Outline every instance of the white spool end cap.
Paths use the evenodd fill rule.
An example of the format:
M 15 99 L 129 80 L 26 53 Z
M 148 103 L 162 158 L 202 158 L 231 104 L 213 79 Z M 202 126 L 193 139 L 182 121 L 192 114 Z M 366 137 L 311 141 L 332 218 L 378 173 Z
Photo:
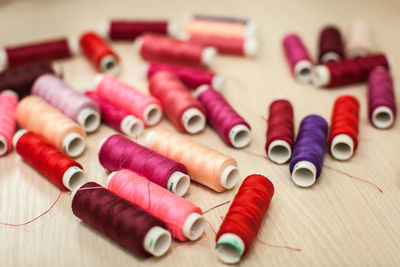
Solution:
M 143 39 L 140 37 L 138 37 L 138 39 L 137 37 L 133 43 L 133 50 L 135 54 L 139 54 L 141 53 L 141 49 L 143 45 Z
M 65 187 L 66 187 L 71 191 L 85 183 L 86 181 L 84 173 L 82 169 L 76 166 L 72 166 L 66 170 L 63 175 L 63 179 L 62 180 Z
M 217 50 L 213 47 L 205 47 L 202 52 L 202 63 L 207 66 L 210 67 L 212 65 L 217 54 Z
M 141 120 L 137 118 L 132 115 L 128 115 L 121 121 L 120 126 L 121 131 L 130 137 L 135 138 L 139 136 L 143 133 L 144 129 L 144 124 Z
M 153 130 L 149 132 L 146 136 L 144 141 L 144 145 L 145 147 L 149 147 L 152 138 L 156 132 L 157 131 Z
M 233 127 L 232 127 L 229 133 L 229 139 L 232 145 L 236 148 L 242 148 L 246 146 L 250 143 L 251 139 L 250 129 L 245 125 L 243 124 L 239 124 Z
M 157 226 L 154 226 L 149 230 L 145 236 L 143 243 L 144 249 L 148 252 L 154 256 L 158 257 L 163 255 L 169 248 L 171 244 L 171 240 L 172 240 L 170 232 L 161 227 Z
M 230 264 L 238 263 L 240 260 L 243 254 L 245 249 L 245 245 L 242 239 L 238 236 L 234 234 L 230 233 L 225 233 L 219 237 L 218 242 L 217 240 L 216 251 L 217 255 L 220 260 L 225 263 Z
M 330 149 L 330 151 L 333 157 L 338 160 L 347 160 L 353 155 L 354 151 L 354 143 L 352 139 L 349 135 L 343 134 L 339 134 L 333 138 Z
M 249 35 L 254 36 L 257 34 L 258 29 L 258 25 L 255 21 L 251 20 L 248 20 L 245 27 L 246 27 L 246 31 Z
M 393 125 L 394 121 L 394 115 L 392 111 L 389 107 L 385 106 L 379 106 L 373 110 L 372 117 L 372 122 L 374 126 L 380 129 L 385 129 L 389 128 Z
M 140 73 L 144 76 L 142 77 L 146 77 L 146 79 L 148 75 L 148 71 L 150 67 L 150 65 L 151 63 L 145 61 L 141 63 L 140 68 Z
M 116 76 L 118 76 L 119 75 L 121 71 L 119 66 L 118 61 L 116 57 L 112 55 L 107 55 L 102 58 L 100 62 L 100 67 L 102 71 L 102 72 Z
M 1 135 L 0 136 L 0 156 L 2 156 L 6 154 L 7 153 L 8 143 L 5 137 Z
M 64 77 L 63 76 L 64 71 L 63 66 L 62 64 L 56 62 L 52 62 L 51 65 L 54 72 L 54 76 L 55 75 L 60 78 Z
M 14 135 L 12 140 L 13 146 L 14 147 L 16 147 L 17 144 L 21 136 L 22 137 L 25 133 L 29 132 L 25 129 L 20 129 L 22 130 L 18 130 Z
M 8 65 L 7 60 L 8 62 L 6 50 L 4 48 L 0 48 L 0 71 L 3 71 L 6 67 Z
M 93 80 L 93 84 L 94 88 L 98 88 L 97 87 L 101 82 L 103 80 L 104 76 L 103 74 L 96 74 Z
M 321 61 L 323 64 L 331 61 L 339 61 L 341 58 L 339 54 L 335 52 L 329 52 L 325 53 L 321 58 Z
M 190 214 L 189 215 L 184 222 L 182 229 L 183 235 L 191 241 L 196 240 L 202 235 L 205 229 L 205 220 L 202 215 L 199 214 L 195 212 L 194 212 Z
M 174 171 L 176 172 L 172 173 L 167 182 L 167 189 L 176 194 L 180 196 L 182 196 L 186 194 L 189 188 L 190 182 L 190 177 L 187 175 L 179 171 Z
M 118 171 L 113 171 L 115 172 L 111 172 L 107 178 L 106 180 L 105 187 L 107 188 L 109 187 L 109 183 L 110 183 L 112 179 Z
M 199 95 L 203 92 L 211 88 L 210 87 L 210 86 L 206 84 L 205 84 L 203 85 L 202 85 L 198 87 L 197 86 L 197 90 L 196 88 L 193 93 L 194 97 L 198 98 Z
M 349 51 L 349 58 L 353 59 L 358 58 L 366 57 L 368 55 L 369 51 L 363 48 L 356 48 Z
M 147 125 L 152 126 L 156 124 L 161 120 L 162 116 L 162 110 L 160 106 L 156 104 L 149 104 L 145 109 L 143 115 L 144 120 Z
M 109 137 L 105 137 L 107 138 L 103 138 L 100 142 L 98 148 L 98 154 L 99 154 L 102 147 L 106 141 Z
M 313 84 L 316 86 L 321 87 L 325 86 L 329 83 L 330 79 L 330 75 L 329 70 L 326 66 L 322 65 L 317 65 L 319 66 L 314 67 Z
M 79 55 L 80 51 L 80 47 L 78 38 L 76 37 L 71 37 L 67 39 L 68 45 L 70 49 L 71 54 L 74 56 Z
M 274 162 L 278 164 L 283 164 L 285 163 L 291 158 L 292 150 L 290 146 L 286 141 L 282 140 L 273 140 L 268 147 L 268 157 Z
M 188 108 L 182 115 L 181 120 L 184 127 L 187 132 L 191 134 L 195 134 L 200 132 L 205 129 L 206 123 L 206 119 L 204 115 L 199 109 L 195 108 Z
M 259 44 L 257 40 L 254 38 L 247 38 L 245 39 L 244 40 L 244 45 L 243 47 L 244 51 L 244 55 L 252 57 L 255 57 L 258 53 L 259 48 Z
M 308 187 L 314 184 L 316 180 L 316 175 L 317 171 L 316 166 L 312 163 L 308 161 L 300 161 L 294 166 L 292 174 L 292 179 L 295 184 L 300 187 Z
M 274 102 L 275 101 L 280 100 L 285 100 L 289 101 L 289 99 L 286 95 L 280 94 L 279 94 L 273 97 Z
M 215 74 L 212 80 L 211 86 L 218 91 L 222 91 L 224 87 L 225 82 L 225 78 L 221 75 L 217 74 Z
M 84 151 L 85 147 L 85 142 L 84 137 L 77 133 L 73 132 L 71 133 L 70 133 L 64 138 L 63 143 L 63 148 L 66 154 L 72 157 L 76 157 L 80 155 Z
M 313 69 L 312 63 L 308 60 L 302 60 L 298 62 L 297 62 L 294 69 L 294 73 L 297 81 L 301 82 L 302 83 L 311 83 L 312 81 L 312 67 Z
M 9 89 L 3 91 L 0 93 L 5 94 L 11 95 L 14 96 L 18 101 L 19 97 L 18 94 L 14 91 Z
M 99 128 L 101 121 L 100 114 L 96 111 L 91 108 L 85 108 L 79 112 L 77 119 L 77 122 L 83 127 L 86 132 L 90 133 L 95 131 Z
M 223 188 L 224 187 L 226 189 L 230 189 L 234 187 L 237 183 L 238 182 L 239 172 L 237 166 L 229 165 L 223 170 L 223 171 L 220 177 L 220 182 Z
M 106 38 L 108 39 L 110 36 L 109 32 L 110 28 L 110 21 L 108 20 L 104 21 L 99 25 L 98 31 L 99 30 L 98 32 L 101 37 Z
M 167 25 L 167 31 L 168 35 L 174 37 L 178 37 L 180 30 L 179 23 L 175 21 L 169 21 Z

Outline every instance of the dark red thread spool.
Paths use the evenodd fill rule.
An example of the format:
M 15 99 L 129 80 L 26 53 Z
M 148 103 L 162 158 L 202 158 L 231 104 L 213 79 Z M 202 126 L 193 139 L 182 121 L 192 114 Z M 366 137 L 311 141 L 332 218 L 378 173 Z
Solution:
M 318 56 L 320 64 L 326 63 L 330 61 L 338 61 L 344 58 L 344 46 L 341 35 L 339 29 L 334 26 L 328 26 L 321 30 L 319 44 L 319 56 Z

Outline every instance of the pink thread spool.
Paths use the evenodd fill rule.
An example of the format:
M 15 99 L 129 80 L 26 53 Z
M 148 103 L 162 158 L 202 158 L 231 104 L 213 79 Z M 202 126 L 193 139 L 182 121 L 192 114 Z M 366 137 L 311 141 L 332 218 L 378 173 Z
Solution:
M 11 150 L 12 146 L 12 138 L 15 132 L 16 124 L 15 112 L 18 102 L 18 98 L 17 94 L 13 91 L 9 90 L 4 90 L 0 95 L 0 156 L 4 155 Z
M 100 125 L 100 110 L 97 104 L 93 101 L 72 88 L 56 76 L 49 74 L 44 74 L 36 80 L 32 87 L 32 94 L 36 95 L 45 100 L 73 120 L 78 123 L 84 128 L 86 132 L 93 132 L 97 130 Z
M 292 72 L 296 80 L 302 83 L 311 83 L 312 79 L 312 69 L 313 65 L 311 59 L 307 50 L 300 37 L 296 34 L 289 34 L 284 37 L 283 41 L 283 45 L 284 51 Z
M 205 223 L 201 209 L 189 201 L 155 184 L 144 177 L 134 172 L 127 170 L 119 170 L 121 171 L 111 173 L 107 180 L 106 185 L 110 191 L 147 211 L 147 212 L 165 222 L 168 229 L 172 235 L 181 241 L 194 240 L 198 239 L 204 233 Z
M 347 57 L 352 58 L 364 57 L 370 55 L 373 50 L 373 44 L 371 36 L 370 28 L 367 22 L 362 20 L 354 20 L 350 25 L 347 37 L 346 47 L 346 51 Z
M 162 117 L 162 111 L 161 104 L 158 99 L 157 99 L 152 96 L 147 95 L 139 91 L 135 88 L 124 83 L 111 75 L 98 75 L 95 79 L 95 87 L 98 94 L 115 105 L 125 110 L 145 122 L 146 126 L 152 126 L 158 123 Z

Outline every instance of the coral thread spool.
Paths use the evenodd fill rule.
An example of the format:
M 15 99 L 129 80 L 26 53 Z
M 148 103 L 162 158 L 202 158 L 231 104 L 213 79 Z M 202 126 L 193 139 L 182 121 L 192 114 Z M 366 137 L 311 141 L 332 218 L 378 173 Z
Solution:
M 165 222 L 172 235 L 182 241 L 192 240 L 196 240 L 203 234 L 205 226 L 205 221 L 202 215 L 201 209 L 189 201 L 151 182 L 144 177 L 134 172 L 127 170 L 120 171 L 111 173 L 107 180 L 107 187 L 110 191 L 140 207 L 147 212 Z
M 87 32 L 82 35 L 80 39 L 80 46 L 87 58 L 91 63 L 98 71 L 114 75 L 118 75 L 120 73 L 119 58 L 115 51 L 111 48 L 107 42 L 94 32 Z
M 182 82 L 172 73 L 164 71 L 160 71 L 150 77 L 149 82 L 149 90 L 152 95 L 159 99 L 163 107 L 165 113 L 173 123 L 178 130 L 192 134 L 198 133 L 204 129 L 206 121 L 204 108 L 200 102 L 195 98 L 192 95 Z
M 96 103 L 72 88 L 56 76 L 49 74 L 44 74 L 36 80 L 32 87 L 32 94 L 40 97 L 58 109 L 70 118 L 81 125 L 85 130 L 87 132 L 93 132 L 97 130 L 100 125 L 100 109 Z
M 247 254 L 250 249 L 252 244 L 256 237 L 264 216 L 268 210 L 270 202 L 274 194 L 274 186 L 268 178 L 262 175 L 252 174 L 245 178 L 233 200 L 231 205 L 216 235 L 216 252 L 219 259 L 225 263 L 232 264 L 239 262 L 243 256 Z
M 359 102 L 354 96 L 344 95 L 336 99 L 333 109 L 331 120 L 331 131 L 329 139 L 329 144 L 328 146 L 333 157 L 338 160 L 348 160 L 353 154 L 356 151 L 358 144 L 359 116 Z
M 373 50 L 373 44 L 371 36 L 370 27 L 366 21 L 360 20 L 354 20 L 350 25 L 347 38 L 346 47 L 346 53 L 348 58 L 352 58 L 365 57 L 369 55 Z
M 4 90 L 0 95 L 0 156 L 4 155 L 11 150 L 12 146 L 12 137 L 15 131 L 16 125 L 15 113 L 18 102 L 18 98 L 17 94 L 13 91 L 9 90 Z
M 157 257 L 161 256 L 167 252 L 171 243 L 171 234 L 165 228 L 165 224 L 135 205 L 126 200 L 121 198 L 94 182 L 88 182 L 72 192 L 71 199 L 71 205 L 74 215 L 123 246 L 141 257 L 147 257 L 152 255 Z
M 319 63 L 323 64 L 332 61 L 338 61 L 344 58 L 344 47 L 341 35 L 339 29 L 334 26 L 328 26 L 321 30 L 319 44 Z
M 283 42 L 283 46 L 286 57 L 289 64 L 292 72 L 296 80 L 302 83 L 310 83 L 312 78 L 312 69 L 313 65 L 311 59 L 307 50 L 300 37 L 296 34 L 289 34 L 284 37 Z
M 242 148 L 248 145 L 251 140 L 250 125 L 235 111 L 220 93 L 216 91 L 208 85 L 201 85 L 195 92 L 196 97 L 203 105 L 206 111 L 206 115 L 208 120 L 227 144 L 237 148 Z
M 81 165 L 77 162 L 71 159 L 35 133 L 23 129 L 16 132 L 13 138 L 13 143 L 18 154 L 28 163 L 62 189 L 72 190 L 76 187 L 84 183 L 86 179 Z
M 368 82 L 368 109 L 370 122 L 377 128 L 381 129 L 385 129 L 389 128 L 394 125 L 397 110 L 396 106 L 394 90 L 393 80 L 389 72 L 385 68 L 379 67 L 372 71 L 369 75 Z

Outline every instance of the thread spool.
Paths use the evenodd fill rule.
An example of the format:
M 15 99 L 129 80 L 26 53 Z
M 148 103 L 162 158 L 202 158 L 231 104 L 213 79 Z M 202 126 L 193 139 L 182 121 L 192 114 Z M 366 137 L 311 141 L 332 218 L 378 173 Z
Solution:
M 211 66 L 217 53 L 216 49 L 212 47 L 207 47 L 160 35 L 152 34 L 144 34 L 134 43 L 143 60 L 171 64 L 181 65 L 199 68 Z
M 158 99 L 157 99 L 152 96 L 147 95 L 139 91 L 132 86 L 126 84 L 114 77 L 109 75 L 98 75 L 95 79 L 95 84 L 96 92 L 102 97 L 106 99 L 115 105 L 127 111 L 143 121 L 146 126 L 152 126 L 158 123 L 162 117 L 162 112 L 161 105 Z
M 177 134 L 164 130 L 150 131 L 145 139 L 145 146 L 162 155 L 170 158 L 185 165 L 188 169 L 188 173 L 191 179 L 212 189 L 218 192 L 221 192 L 234 187 L 238 180 L 239 173 L 236 160 L 233 158 L 225 155 L 206 146 L 196 143 Z
M 321 174 L 323 163 L 326 144 L 327 143 L 326 136 L 327 138 L 328 124 L 323 117 L 316 115 L 308 115 L 302 120 L 294 148 L 292 158 L 290 164 L 290 170 L 293 182 L 298 186 L 303 187 L 308 187 L 314 184 Z
M 114 75 L 118 75 L 120 73 L 119 58 L 115 51 L 108 45 L 106 41 L 101 38 L 100 36 L 93 32 L 86 32 L 81 36 L 80 41 L 80 46 L 87 58 L 91 63 L 98 71 Z
M 36 80 L 32 87 L 32 94 L 39 96 L 58 109 L 63 113 L 83 127 L 86 132 L 93 132 L 97 130 L 100 125 L 100 109 L 96 103 L 89 98 L 86 97 L 72 88 L 56 76 L 49 74 L 44 74 Z
M 167 189 L 180 196 L 184 195 L 188 190 L 190 183 L 190 177 L 187 175 L 188 171 L 184 165 L 164 156 L 163 156 L 120 135 L 112 135 L 103 141 L 100 146 L 99 153 L 99 161 L 104 168 L 110 171 L 117 171 L 123 169 L 127 169 L 138 173 L 146 177 L 151 181 Z
M 203 234 L 205 226 L 205 221 L 202 215 L 201 209 L 189 201 L 151 182 L 144 177 L 134 172 L 125 170 L 111 173 L 107 180 L 107 187 L 110 191 L 123 198 L 140 207 L 152 215 L 166 223 L 167 228 L 173 236 L 182 241 L 192 240 L 196 240 Z
M 214 37 L 233 38 L 239 38 L 252 37 L 256 34 L 253 28 L 248 28 L 246 24 L 239 23 L 235 23 L 219 20 L 202 20 L 187 20 L 184 25 L 184 31 L 189 35 L 210 36 Z
M 38 62 L 49 60 L 53 60 L 71 57 L 72 56 L 78 54 L 77 40 L 74 38 L 61 38 L 59 39 L 49 40 L 38 42 L 20 45 L 7 47 L 0 49 L 0 70 L 3 68 L 7 68 Z
M 18 105 L 16 111 L 16 118 L 17 122 L 20 126 L 41 136 L 51 144 L 71 157 L 79 156 L 85 150 L 85 143 L 86 135 L 84 129 L 55 108 L 50 105 L 39 97 L 35 96 L 28 96 L 21 100 Z
M 135 205 L 107 190 L 94 182 L 88 182 L 73 192 L 71 196 L 71 204 L 74 215 L 123 246 L 141 257 L 147 257 L 152 255 L 157 257 L 161 256 L 167 252 L 171 243 L 171 234 L 165 228 L 165 224 Z
M 334 26 L 327 26 L 320 32 L 319 47 L 319 63 L 323 64 L 332 61 L 341 61 L 344 57 L 344 47 L 341 35 L 339 29 Z
M 172 73 L 165 71 L 160 71 L 151 76 L 149 80 L 149 90 L 152 95 L 159 99 L 167 116 L 173 123 L 178 130 L 192 134 L 196 134 L 204 130 L 206 121 L 205 115 L 205 111 L 201 103 L 197 100 L 192 95 L 182 82 Z
M 201 85 L 195 92 L 196 97 L 201 103 L 204 106 L 208 120 L 227 144 L 237 148 L 242 148 L 248 145 L 251 140 L 250 125 L 233 109 L 220 93 L 214 90 L 209 85 Z
M 160 71 L 168 71 L 174 74 L 188 87 L 194 89 L 202 85 L 206 84 L 210 85 L 217 90 L 222 91 L 225 81 L 224 77 L 218 74 L 216 74 L 210 71 L 202 70 L 186 67 L 174 65 L 156 63 L 152 62 L 150 63 L 144 63 L 143 68 L 148 78 Z
M 14 91 L 10 90 L 4 90 L 0 95 L 0 156 L 4 155 L 11 150 L 12 146 L 11 142 L 13 134 L 14 134 L 16 126 L 15 113 L 16 107 L 18 103 L 18 96 Z
M 321 87 L 333 87 L 347 85 L 355 83 L 366 82 L 368 78 L 369 73 L 375 68 L 380 66 L 389 69 L 389 63 L 386 56 L 381 54 L 361 58 L 349 59 L 336 62 L 329 62 L 323 65 L 319 65 L 314 68 L 314 74 L 313 81 L 314 85 Z
M 252 174 L 245 178 L 233 200 L 231 205 L 216 235 L 216 252 L 218 257 L 222 262 L 230 264 L 238 263 L 242 257 L 248 253 L 260 227 L 263 219 L 268 210 L 270 202 L 274 194 L 274 186 L 268 178 L 262 175 Z
M 369 118 L 372 125 L 379 129 L 385 129 L 390 128 L 394 124 L 396 116 L 397 110 L 395 99 L 394 90 L 393 80 L 389 72 L 385 68 L 379 67 L 372 71 L 369 75 L 368 82 L 368 104 Z
M 373 44 L 371 36 L 370 27 L 366 21 L 360 20 L 354 20 L 350 25 L 350 26 L 347 38 L 346 47 L 346 53 L 348 58 L 352 58 L 365 57 L 369 55 L 373 50 Z
M 266 147 L 265 147 L 269 159 L 278 164 L 283 164 L 287 162 L 291 157 L 294 140 L 294 114 L 292 105 L 286 97 L 282 96 L 276 96 L 272 102 L 269 107 L 269 114 L 267 122 L 267 134 Z
M 331 131 L 329 140 L 329 144 L 330 152 L 335 159 L 340 160 L 347 160 L 352 156 L 358 145 L 359 109 L 359 104 L 357 99 L 352 96 L 344 95 L 336 99 L 333 109 L 331 120 Z
M 283 46 L 286 57 L 292 72 L 296 80 L 302 83 L 310 83 L 312 79 L 312 74 L 313 74 L 312 70 L 313 66 L 311 59 L 307 50 L 300 37 L 296 34 L 289 34 L 284 37 L 283 42 Z
M 196 20 L 216 21 L 222 21 L 231 23 L 235 23 L 244 24 L 249 27 L 249 26 L 253 26 L 255 31 L 257 25 L 256 24 L 253 20 L 245 18 L 234 17 L 228 16 L 215 15 L 205 14 L 192 14 L 189 19 Z

